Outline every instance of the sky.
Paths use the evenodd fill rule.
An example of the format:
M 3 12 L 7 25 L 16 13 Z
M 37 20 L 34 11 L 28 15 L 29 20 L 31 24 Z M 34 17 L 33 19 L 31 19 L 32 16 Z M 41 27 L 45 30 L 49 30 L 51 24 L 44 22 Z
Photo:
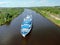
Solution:
M 60 6 L 60 0 L 0 0 L 0 7 L 34 7 L 47 6 Z

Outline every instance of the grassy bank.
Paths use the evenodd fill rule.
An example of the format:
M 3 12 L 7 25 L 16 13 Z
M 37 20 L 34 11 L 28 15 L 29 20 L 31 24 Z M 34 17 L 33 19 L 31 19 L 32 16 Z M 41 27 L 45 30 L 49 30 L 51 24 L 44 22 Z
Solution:
M 31 7 L 33 8 L 28 8 L 34 10 L 35 11 L 43 16 L 51 21 L 57 25 L 59 25 L 60 27 L 60 20 L 56 19 L 50 16 L 52 15 L 58 18 L 60 18 L 60 7 Z M 9 24 L 9 22 L 20 14 L 25 10 L 22 8 L 0 8 L 0 25 L 7 24 Z
M 51 15 L 55 16 L 55 17 L 60 19 L 60 7 L 39 7 L 41 8 L 38 7 L 34 8 L 29 8 L 37 12 L 37 13 L 41 13 L 40 14 L 48 19 L 57 25 L 60 26 L 60 20 L 56 19 L 52 17 L 51 16 Z
M 25 10 L 22 8 L 0 8 L 0 25 L 7 24 L 13 19 L 23 12 Z

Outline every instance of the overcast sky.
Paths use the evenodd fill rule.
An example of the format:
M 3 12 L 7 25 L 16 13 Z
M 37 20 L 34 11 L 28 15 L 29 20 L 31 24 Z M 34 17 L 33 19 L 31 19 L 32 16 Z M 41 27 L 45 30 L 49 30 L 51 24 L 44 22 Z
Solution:
M 31 7 L 44 6 L 60 6 L 60 0 L 0 0 L 0 7 Z

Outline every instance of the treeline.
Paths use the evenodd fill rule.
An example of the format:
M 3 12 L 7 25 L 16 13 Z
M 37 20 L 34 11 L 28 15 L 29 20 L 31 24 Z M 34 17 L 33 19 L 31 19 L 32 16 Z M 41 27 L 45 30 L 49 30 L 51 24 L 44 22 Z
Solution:
M 51 17 L 50 15 L 52 15 L 58 18 L 60 18 L 60 6 L 56 7 L 41 7 L 29 8 L 31 9 L 38 13 L 47 18 L 56 24 L 60 26 L 60 20 L 56 20 L 56 19 Z
M 0 8 L 0 25 L 7 24 L 8 23 L 13 19 L 23 12 L 25 10 L 22 8 Z
M 49 13 L 60 14 L 60 8 L 58 7 L 39 7 L 35 8 L 30 8 L 36 11 L 37 8 L 37 11 L 46 11 L 49 12 L 47 11 L 51 12 Z

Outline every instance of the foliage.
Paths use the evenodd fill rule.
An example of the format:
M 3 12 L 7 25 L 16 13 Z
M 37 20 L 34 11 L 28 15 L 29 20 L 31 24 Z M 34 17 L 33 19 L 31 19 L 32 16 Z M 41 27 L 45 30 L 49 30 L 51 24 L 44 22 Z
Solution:
M 60 18 L 60 7 L 37 7 L 33 8 L 29 8 L 37 12 L 38 13 L 39 13 L 43 16 L 47 18 L 53 22 L 54 23 L 60 26 L 60 20 L 57 20 L 51 17 L 50 18 L 50 14 L 54 14 L 53 15 Z
M 1 25 L 5 24 L 9 22 L 16 17 L 23 12 L 23 8 L 0 8 L 0 25 Z

